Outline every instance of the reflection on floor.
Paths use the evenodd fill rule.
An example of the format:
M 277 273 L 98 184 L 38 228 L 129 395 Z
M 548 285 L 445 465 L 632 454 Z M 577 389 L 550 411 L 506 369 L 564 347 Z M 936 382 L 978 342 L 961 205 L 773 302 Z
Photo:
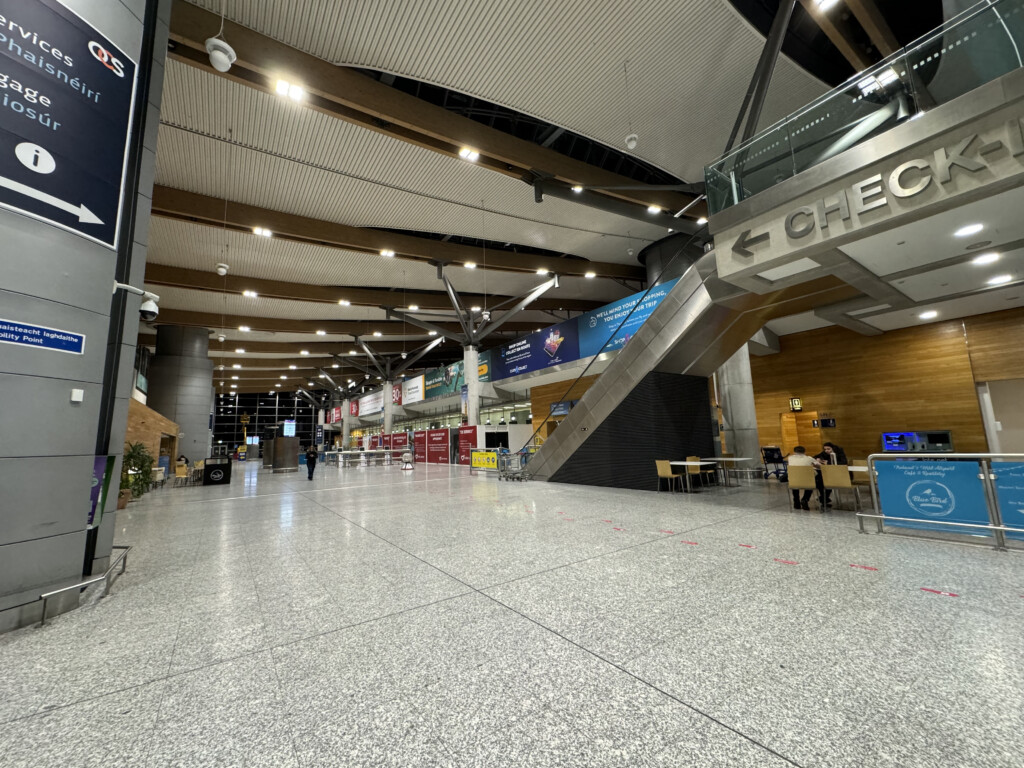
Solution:
M 318 468 L 314 482 L 239 464 L 231 487 L 159 489 L 118 516 L 117 542 L 134 545 L 129 567 L 107 598 L 48 624 L 0 636 L 0 764 L 14 766 L 576 766 L 929 766 L 1020 766 L 1024 750 L 1024 555 L 858 533 L 851 515 L 792 512 L 785 487 L 752 485 L 691 495 L 646 493 L 540 483 L 509 483 L 447 467 Z

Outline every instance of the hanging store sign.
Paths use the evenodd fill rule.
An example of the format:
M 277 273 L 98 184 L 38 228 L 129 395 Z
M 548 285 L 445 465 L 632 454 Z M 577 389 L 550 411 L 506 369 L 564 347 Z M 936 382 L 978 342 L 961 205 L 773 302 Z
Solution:
M 0 0 L 0 205 L 78 234 L 114 249 L 117 243 L 136 82 L 136 63 L 99 30 L 57 0 Z

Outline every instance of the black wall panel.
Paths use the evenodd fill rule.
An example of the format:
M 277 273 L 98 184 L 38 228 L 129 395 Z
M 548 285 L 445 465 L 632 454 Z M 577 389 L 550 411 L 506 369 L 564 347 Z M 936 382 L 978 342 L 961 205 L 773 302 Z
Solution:
M 650 372 L 554 475 L 550 481 L 654 491 L 657 486 L 656 459 L 684 460 L 691 455 L 703 457 L 713 455 L 712 423 L 707 378 Z

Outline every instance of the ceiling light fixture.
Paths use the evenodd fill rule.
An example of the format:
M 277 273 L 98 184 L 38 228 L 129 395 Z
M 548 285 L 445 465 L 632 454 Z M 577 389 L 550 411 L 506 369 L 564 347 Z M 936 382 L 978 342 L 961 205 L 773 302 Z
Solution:
M 549 270 L 545 268 L 540 268 L 536 270 L 536 274 L 541 275 L 545 275 L 549 274 Z
M 236 384 L 232 384 L 231 383 L 230 388 L 237 388 L 238 385 Z
M 352 303 L 348 300 L 344 299 L 340 299 L 338 302 L 339 305 L 344 306 L 350 306 L 351 304 Z
M 247 298 L 257 298 L 258 296 L 257 292 L 250 290 L 243 290 L 243 296 Z
M 656 205 L 649 205 L 647 208 L 647 212 L 651 214 L 656 214 L 661 212 L 661 208 Z
M 243 354 L 245 353 L 245 349 L 243 348 L 236 348 L 235 351 L 235 353 L 239 354 Z
M 579 185 L 575 185 L 571 187 L 571 188 L 573 192 L 578 194 L 582 192 L 583 191 L 583 187 Z
M 467 269 L 475 269 L 477 265 L 476 264 L 475 262 L 465 262 L 463 266 Z
M 390 258 L 395 256 L 395 252 L 389 249 L 385 249 L 380 251 L 380 255 L 386 257 Z
M 419 310 L 419 306 L 415 304 L 411 304 L 407 307 L 409 311 L 417 311 Z
M 339 364 L 336 363 L 331 365 L 332 369 L 336 369 L 339 368 Z
M 838 2 L 838 0 L 816 0 L 816 4 L 819 11 L 826 11 L 830 9 L 835 6 Z
M 596 278 L 596 273 L 592 271 L 589 271 L 585 273 L 584 277 L 587 279 L 592 279 Z
M 479 158 L 479 152 L 474 150 L 467 147 L 462 147 L 458 153 L 460 157 L 471 162 L 476 162 Z
M 707 218 L 702 216 L 702 217 L 698 218 L 696 222 L 697 225 L 700 226 L 706 225 L 708 223 L 708 219 Z
M 934 310 L 931 310 L 920 313 L 918 317 L 923 320 L 928 320 L 936 318 L 938 316 L 938 312 Z
M 285 375 L 280 375 L 280 377 L 279 378 L 283 380 L 287 379 L 287 376 Z
M 993 263 L 1000 258 L 1000 253 L 991 252 L 989 253 L 981 254 L 975 257 L 971 261 L 971 263 L 977 265 L 984 265 Z
M 437 336 L 438 332 L 434 330 L 432 330 L 428 332 L 429 337 L 430 336 Z
M 967 237 L 979 232 L 984 228 L 984 224 L 977 223 L 962 227 L 954 232 L 954 237 Z
M 1011 274 L 1002 274 L 989 279 L 987 282 L 988 285 L 999 285 L 1010 282 L 1013 279 Z
M 357 353 L 357 351 L 353 349 L 354 350 L 349 350 L 349 355 L 356 355 Z
M 314 333 L 319 336 L 324 336 L 328 333 L 325 330 L 319 329 Z
M 239 376 L 235 375 L 232 375 L 231 378 L 233 380 L 239 380 Z
M 242 325 L 244 326 L 239 326 L 238 329 L 241 332 L 248 332 L 251 330 L 249 326 Z
M 308 350 L 300 350 L 300 355 L 302 355 L 306 356 L 310 354 Z
M 276 383 L 274 386 L 279 388 L 281 386 L 280 383 Z
M 275 90 L 278 95 L 287 97 L 295 101 L 300 101 L 305 97 L 305 92 L 302 87 L 282 79 L 277 79 Z
M 381 337 L 382 335 L 383 334 L 379 331 L 373 331 L 372 335 L 375 337 Z
M 261 227 L 253 227 L 253 233 L 258 236 L 267 237 L 272 237 L 272 231 L 268 229 Z
M 234 369 L 241 369 L 243 365 L 239 364 L 233 364 L 232 367 Z
M 294 370 L 297 369 L 297 366 L 293 364 L 292 364 L 288 366 L 290 370 Z

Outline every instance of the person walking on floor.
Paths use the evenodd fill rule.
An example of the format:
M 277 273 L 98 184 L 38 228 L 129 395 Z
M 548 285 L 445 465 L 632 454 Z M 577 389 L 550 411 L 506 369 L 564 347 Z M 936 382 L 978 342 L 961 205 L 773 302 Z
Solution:
M 308 473 L 308 480 L 312 481 L 313 479 L 314 472 L 318 457 L 318 452 L 315 446 L 311 444 L 306 451 L 305 456 Z
M 804 446 L 795 446 L 792 454 L 787 457 L 786 461 L 788 466 L 808 466 L 817 467 L 819 463 L 817 459 L 811 457 L 806 454 L 806 450 Z M 800 509 L 809 510 L 809 500 L 812 494 L 812 490 L 805 490 L 801 499 L 800 489 L 793 489 L 792 492 L 793 497 L 794 509 Z

